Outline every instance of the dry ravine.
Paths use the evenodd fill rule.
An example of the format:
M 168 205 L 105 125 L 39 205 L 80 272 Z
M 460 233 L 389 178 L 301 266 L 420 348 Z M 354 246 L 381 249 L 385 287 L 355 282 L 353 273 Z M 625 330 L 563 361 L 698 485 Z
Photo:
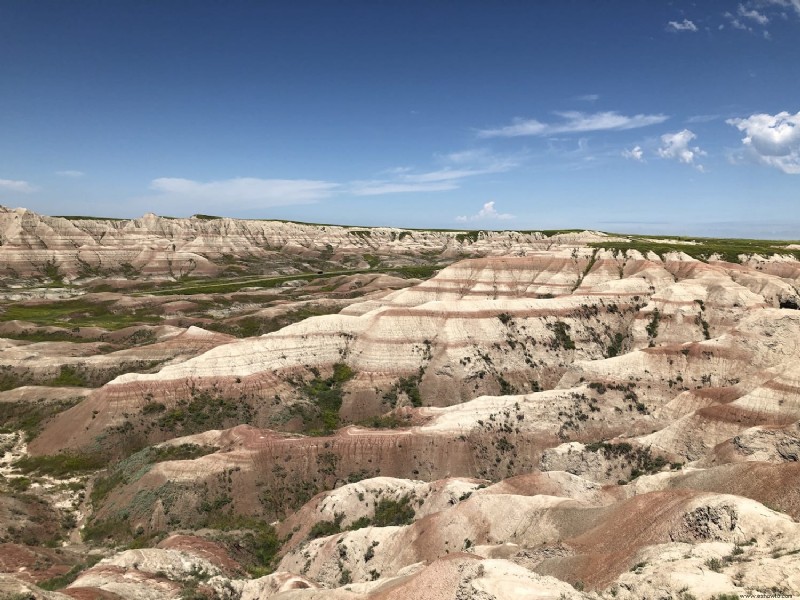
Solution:
M 45 217 L 20 208 L 0 211 L 0 425 L 0 597 L 68 599 L 451 599 L 717 599 L 800 594 L 800 262 L 790 242 L 660 239 L 576 231 L 551 232 L 427 231 L 238 220 L 203 216 L 175 220 L 150 215 L 132 221 Z

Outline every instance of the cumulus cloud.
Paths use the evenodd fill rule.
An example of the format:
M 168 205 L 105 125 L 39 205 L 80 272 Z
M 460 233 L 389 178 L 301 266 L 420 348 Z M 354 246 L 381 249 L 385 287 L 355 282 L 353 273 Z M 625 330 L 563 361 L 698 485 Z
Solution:
M 725 122 L 745 133 L 745 137 L 741 139 L 744 146 L 759 162 L 779 169 L 788 174 L 800 174 L 800 111 L 793 115 L 788 112 L 784 111 L 775 115 L 763 114 L 754 114 L 746 118 L 729 119 Z
M 673 21 L 669 21 L 667 27 L 668 31 L 678 32 L 684 31 L 695 32 L 699 31 L 697 27 L 691 20 L 685 19 L 681 22 Z
M 577 111 L 556 112 L 564 120 L 557 123 L 544 123 L 534 119 L 525 119 L 517 118 L 509 125 L 499 128 L 480 130 L 477 135 L 484 138 L 500 137 L 543 136 L 564 133 L 578 133 L 609 130 L 625 130 L 638 128 L 661 123 L 667 120 L 668 116 L 661 114 L 639 114 L 632 116 L 626 116 L 613 111 L 593 113 L 589 114 Z
M 514 215 L 503 213 L 498 213 L 495 207 L 495 201 L 489 201 L 483 205 L 483 206 L 476 214 L 468 216 L 464 215 L 455 217 L 455 220 L 459 222 L 483 221 L 490 220 L 508 220 L 516 218 Z
M 74 178 L 79 178 L 84 176 L 85 174 L 84 172 L 76 170 L 61 170 L 55 172 L 56 175 L 65 177 Z
M 228 202 L 233 202 L 250 207 L 264 207 L 295 204 L 311 203 L 331 195 L 338 184 L 323 181 L 309 180 L 267 179 L 244 177 L 215 181 L 201 182 L 188 179 L 163 177 L 154 179 L 149 187 L 169 199 L 205 203 L 221 204 Z
M 24 180 L 16 180 L 0 179 L 0 190 L 4 190 L 22 193 L 31 193 L 37 190 L 37 187 Z
M 644 162 L 643 153 L 643 149 L 638 145 L 631 149 L 626 149 L 622 152 L 622 156 L 626 158 L 634 160 L 640 162 Z
M 697 157 L 706 155 L 706 153 L 697 146 L 692 147 L 689 145 L 697 136 L 687 128 L 678 132 L 665 134 L 661 136 L 662 145 L 658 150 L 658 155 L 663 158 L 677 160 L 682 163 L 695 166 L 698 170 L 703 171 L 703 167 L 694 162 Z

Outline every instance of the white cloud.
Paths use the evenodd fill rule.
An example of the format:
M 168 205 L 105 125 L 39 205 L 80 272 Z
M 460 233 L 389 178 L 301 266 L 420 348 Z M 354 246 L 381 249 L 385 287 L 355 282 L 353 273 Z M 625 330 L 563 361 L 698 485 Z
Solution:
M 669 21 L 667 28 L 670 31 L 678 32 L 683 31 L 697 32 L 698 30 L 697 26 L 690 20 L 685 19 L 681 22 L 673 21 Z
M 165 178 L 154 179 L 149 187 L 169 199 L 196 202 L 222 204 L 228 202 L 233 202 L 251 207 L 262 207 L 309 203 L 330 196 L 338 185 L 330 182 L 311 180 L 266 179 L 243 177 L 217 181 L 203 182 L 180 178 Z
M 759 162 L 779 169 L 788 174 L 800 174 L 800 111 L 793 115 L 784 111 L 775 115 L 763 114 L 755 114 L 743 119 L 739 118 L 726 120 L 728 124 L 734 126 L 746 134 L 742 141 L 744 145 L 755 157 Z
M 391 169 L 387 172 L 392 178 L 350 182 L 349 191 L 356 195 L 379 195 L 395 193 L 406 193 L 444 191 L 458 189 L 461 181 L 467 178 L 487 174 L 505 172 L 517 166 L 519 161 L 514 157 L 493 155 L 485 149 L 472 149 L 443 155 L 435 156 L 442 168 L 417 174 L 407 167 Z
M 61 170 L 54 173 L 60 176 L 74 178 L 79 178 L 84 176 L 85 174 L 84 172 L 76 170 Z
M 360 196 L 368 196 L 389 194 L 396 193 L 411 193 L 444 191 L 458 189 L 458 184 L 453 180 L 440 183 L 406 183 L 381 180 L 373 180 L 369 181 L 353 181 L 349 190 L 352 194 Z
M 498 213 L 495 207 L 495 201 L 489 201 L 483 205 L 477 214 L 469 216 L 458 216 L 454 219 L 459 222 L 479 221 L 490 220 L 508 220 L 516 218 L 514 215 L 503 213 Z
M 644 162 L 643 153 L 643 149 L 638 145 L 633 148 L 629 150 L 627 149 L 622 152 L 622 156 L 639 162 Z
M 630 116 L 621 115 L 614 111 L 602 112 L 589 114 L 577 111 L 555 113 L 565 120 L 559 123 L 547 124 L 534 119 L 515 119 L 511 125 L 493 129 L 482 130 L 478 132 L 479 137 L 487 138 L 498 137 L 543 136 L 564 133 L 578 133 L 595 131 L 624 130 L 638 128 L 665 122 L 669 117 L 662 114 L 649 115 L 641 114 Z
M 769 18 L 767 16 L 760 13 L 756 9 L 749 10 L 744 7 L 741 3 L 738 7 L 737 13 L 740 17 L 747 18 L 755 21 L 760 25 L 765 25 L 769 22 Z
M 742 30 L 752 31 L 752 28 L 745 25 L 739 21 L 740 20 L 731 16 L 731 24 L 734 28 Z
M 600 95 L 598 94 L 586 94 L 584 95 L 580 95 L 575 98 L 577 100 L 585 102 L 595 102 L 600 99 Z
M 688 123 L 704 123 L 713 121 L 717 119 L 721 118 L 721 115 L 715 114 L 704 114 L 702 115 L 695 115 L 690 117 L 685 121 Z
M 14 180 L 0 179 L 0 189 L 15 192 L 26 193 L 30 193 L 37 191 L 37 187 L 24 180 Z
M 705 170 L 702 166 L 695 163 L 695 159 L 699 156 L 703 156 L 707 154 L 697 146 L 693 147 L 689 146 L 690 142 L 696 138 L 696 134 L 687 129 L 678 132 L 661 135 L 662 147 L 658 149 L 659 156 L 666 159 L 675 159 L 682 163 L 695 166 L 700 171 Z
M 799 17 L 800 15 L 800 0 L 760 0 L 760 4 L 767 6 L 769 5 L 778 6 L 785 8 L 793 8 Z

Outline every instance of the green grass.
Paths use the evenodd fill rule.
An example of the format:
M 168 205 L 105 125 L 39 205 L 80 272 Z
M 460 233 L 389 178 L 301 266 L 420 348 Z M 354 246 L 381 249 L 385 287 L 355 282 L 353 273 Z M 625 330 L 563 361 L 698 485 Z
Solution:
M 185 435 L 193 433 L 198 433 L 212 429 L 218 429 L 243 423 L 248 423 L 252 420 L 253 414 L 252 407 L 246 403 L 214 396 L 207 392 L 198 392 L 189 400 L 179 401 L 173 408 L 163 412 L 161 417 L 156 421 L 156 425 L 163 431 Z
M 62 365 L 58 376 L 50 382 L 50 385 L 54 387 L 87 387 L 87 382 L 85 378 L 73 368 L 68 365 Z
M 318 376 L 302 386 L 302 392 L 313 403 L 317 410 L 319 416 L 311 422 L 310 433 L 320 435 L 328 435 L 337 429 L 339 425 L 339 412 L 343 398 L 343 392 L 342 387 L 344 383 L 352 378 L 355 374 L 345 363 L 338 363 L 334 365 L 332 376 L 323 379 Z
M 330 306 L 305 306 L 271 318 L 261 318 L 254 315 L 245 317 L 226 323 L 214 322 L 203 326 L 207 329 L 235 336 L 240 338 L 253 337 L 280 330 L 288 325 L 304 320 L 310 317 L 337 313 L 341 310 L 341 306 Z
M 718 254 L 724 261 L 736 263 L 740 262 L 739 255 L 750 255 L 757 254 L 765 256 L 778 255 L 788 255 L 800 260 L 800 250 L 790 250 L 783 247 L 794 242 L 787 241 L 711 238 L 700 238 L 657 236 L 659 240 L 668 240 L 656 242 L 637 236 L 624 236 L 632 239 L 628 242 L 600 242 L 588 244 L 593 247 L 621 251 L 636 250 L 642 253 L 653 252 L 662 258 L 669 252 L 682 252 L 698 260 L 706 261 L 714 254 Z M 697 242 L 694 244 L 680 243 L 688 241 Z
M 92 556 L 88 556 L 84 562 L 75 565 L 66 573 L 38 583 L 38 587 L 48 591 L 54 591 L 64 588 L 75 580 L 81 572 L 88 569 L 96 564 L 102 557 L 97 554 Z
M 159 316 L 143 311 L 117 312 L 111 309 L 112 301 L 102 301 L 94 302 L 81 298 L 53 302 L 5 305 L 0 316 L 0 321 L 8 321 L 17 320 L 30 322 L 40 325 L 52 325 L 70 328 L 91 326 L 114 330 L 143 323 L 153 323 L 161 321 Z
M 272 289 L 280 286 L 287 281 L 299 280 L 304 281 L 311 281 L 341 276 L 382 272 L 405 278 L 428 278 L 441 269 L 443 265 L 415 265 L 411 266 L 388 266 L 365 269 L 349 269 L 332 271 L 323 273 L 306 273 L 274 277 L 258 278 L 249 277 L 245 279 L 235 280 L 228 278 L 222 278 L 203 280 L 193 280 L 189 284 L 185 283 L 168 286 L 161 285 L 158 289 L 149 292 L 153 295 L 186 295 L 209 294 L 226 294 L 238 292 L 244 288 L 255 287 L 266 289 Z
M 1 337 L 8 339 L 33 342 L 59 342 L 64 341 L 80 343 L 89 342 L 92 340 L 86 340 L 69 331 L 62 330 L 49 332 L 31 329 L 18 332 L 11 332 L 3 333 Z
M 263 520 L 258 518 L 224 513 L 210 517 L 205 526 L 223 532 L 215 537 L 224 544 L 230 547 L 234 555 L 245 554 L 239 561 L 253 577 L 259 577 L 271 573 L 276 565 L 276 559 L 283 541 L 278 536 L 274 527 Z
M 158 462 L 184 460 L 192 460 L 215 452 L 219 449 L 217 447 L 189 443 L 185 444 L 174 445 L 154 447 L 150 449 L 150 457 L 153 462 Z
M 98 543 L 103 543 L 110 539 L 113 545 L 132 538 L 130 525 L 126 519 L 122 518 L 110 518 L 98 520 L 93 519 L 88 522 L 81 531 L 82 540 Z
M 75 405 L 80 402 L 80 398 L 50 402 L 41 401 L 33 402 L 6 402 L 0 403 L 0 432 L 24 431 L 27 441 L 31 440 L 40 432 L 42 427 L 49 419 Z
M 26 456 L 17 461 L 14 466 L 25 473 L 36 473 L 57 478 L 66 478 L 103 468 L 107 465 L 108 460 L 105 456 L 97 454 L 84 454 L 64 453 L 64 454 L 33 456 Z
M 52 218 L 61 218 L 69 220 L 80 220 L 103 221 L 130 221 L 130 219 L 117 218 L 103 217 L 92 216 L 72 215 L 53 215 Z
M 536 233 L 540 233 L 549 238 L 557 235 L 573 233 L 580 233 L 588 229 L 557 229 L 525 230 L 520 230 L 519 233 L 528 235 L 532 235 Z
M 409 418 L 401 417 L 391 412 L 390 414 L 381 416 L 374 416 L 359 422 L 358 425 L 369 428 L 378 429 L 395 429 L 399 427 L 406 427 L 410 425 Z
M 363 255 L 364 260 L 368 263 L 371 269 L 379 267 L 381 263 L 381 259 L 377 256 L 372 254 L 367 253 Z

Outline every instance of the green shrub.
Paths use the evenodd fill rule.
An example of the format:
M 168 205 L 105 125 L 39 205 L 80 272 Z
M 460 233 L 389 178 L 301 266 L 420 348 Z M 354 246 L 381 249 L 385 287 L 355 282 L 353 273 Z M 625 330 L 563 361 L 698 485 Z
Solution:
M 377 527 L 406 525 L 412 523 L 415 515 L 415 511 L 411 505 L 411 500 L 409 496 L 404 496 L 398 500 L 380 499 L 376 505 L 372 524 Z
M 102 557 L 98 555 L 92 555 L 87 557 L 85 561 L 75 565 L 66 573 L 38 583 L 37 585 L 44 590 L 51 591 L 59 590 L 64 588 L 75 580 L 81 572 L 90 568 L 96 564 Z
M 76 454 L 64 453 L 64 454 L 33 456 L 26 456 L 16 462 L 15 466 L 25 473 L 37 472 L 42 475 L 47 475 L 58 478 L 72 477 L 77 474 L 100 469 L 107 465 L 108 459 L 100 454 Z
M 341 524 L 344 517 L 344 513 L 337 513 L 333 521 L 319 521 L 314 524 L 308 534 L 309 539 L 315 539 L 323 537 L 327 537 L 341 532 Z

